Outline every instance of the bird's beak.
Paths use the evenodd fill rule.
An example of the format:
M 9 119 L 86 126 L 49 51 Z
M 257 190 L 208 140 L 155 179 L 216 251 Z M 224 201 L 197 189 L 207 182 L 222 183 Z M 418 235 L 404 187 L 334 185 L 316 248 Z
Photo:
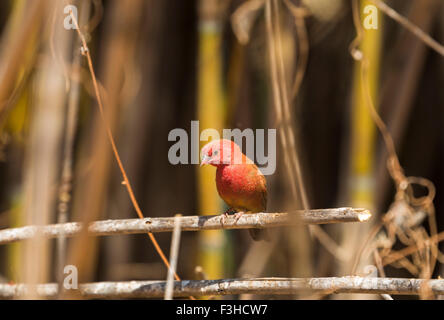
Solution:
M 210 159 L 211 158 L 206 155 L 203 155 L 201 161 L 200 167 L 202 167 L 204 165 L 208 164 L 208 162 Z

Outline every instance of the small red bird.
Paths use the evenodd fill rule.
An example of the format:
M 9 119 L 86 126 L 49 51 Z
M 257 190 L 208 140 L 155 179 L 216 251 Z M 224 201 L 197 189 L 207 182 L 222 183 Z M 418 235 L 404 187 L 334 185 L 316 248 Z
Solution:
M 230 208 L 225 214 L 237 212 L 237 220 L 243 212 L 250 213 L 265 212 L 267 203 L 267 196 L 266 179 L 252 160 L 243 154 L 239 146 L 230 140 L 222 139 L 212 141 L 204 146 L 201 151 L 201 166 L 208 164 L 217 167 L 216 176 L 216 184 L 218 192 L 220 196 Z M 250 234 L 254 240 L 270 240 L 266 229 L 249 229 Z

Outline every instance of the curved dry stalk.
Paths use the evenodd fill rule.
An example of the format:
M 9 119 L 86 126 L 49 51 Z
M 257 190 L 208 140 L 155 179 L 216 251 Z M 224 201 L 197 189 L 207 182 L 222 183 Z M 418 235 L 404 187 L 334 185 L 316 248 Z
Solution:
M 294 17 L 298 42 L 298 58 L 297 65 L 294 82 L 293 83 L 292 95 L 292 99 L 296 98 L 299 92 L 300 87 L 306 71 L 309 53 L 308 36 L 304 18 L 306 14 L 306 10 L 293 4 L 290 0 L 284 0 L 284 2 Z
M 79 27 L 78 22 L 71 9 L 70 12 L 71 17 L 76 27 L 77 32 L 82 43 L 81 52 L 86 57 L 93 84 L 100 113 L 100 115 L 105 125 L 106 132 L 115 158 L 117 162 L 123 178 L 123 184 L 126 188 L 134 208 L 140 219 L 144 218 L 143 214 L 134 193 L 125 169 L 122 162 L 110 127 L 104 115 L 104 109 L 92 61 L 88 46 L 85 38 Z M 148 235 L 156 250 L 167 269 L 171 269 L 169 263 L 153 234 L 149 232 Z M 175 278 L 180 281 L 180 277 L 175 272 Z M 189 298 L 193 299 L 195 298 L 191 297 Z
M 382 225 L 377 227 L 360 250 L 352 268 L 355 270 L 360 258 L 380 229 L 380 227 L 385 226 L 389 233 L 392 246 L 398 238 L 405 245 L 410 245 L 416 243 L 419 247 L 427 249 L 424 256 L 417 250 L 413 251 L 413 263 L 401 256 L 393 266 L 406 268 L 411 274 L 425 273 L 430 279 L 437 260 L 440 255 L 437 244 L 430 240 L 437 235 L 436 218 L 434 212 L 433 200 L 435 195 L 435 188 L 432 182 L 427 179 L 420 177 L 406 177 L 400 164 L 396 151 L 394 142 L 387 126 L 377 112 L 370 93 L 368 78 L 369 61 L 358 47 L 362 40 L 363 36 L 363 29 L 359 15 L 357 0 L 353 0 L 353 20 L 356 32 L 356 36 L 350 45 L 350 53 L 355 60 L 360 62 L 360 73 L 362 88 L 365 97 L 366 103 L 372 118 L 381 134 L 388 154 L 387 168 L 395 184 L 396 190 L 395 204 L 401 202 L 406 207 L 396 211 L 393 205 L 389 212 L 384 216 Z M 407 211 L 407 218 L 413 216 L 414 207 L 417 210 L 423 210 L 428 216 L 428 221 L 430 228 L 431 237 L 430 238 L 424 228 L 414 225 L 409 225 L 397 222 L 393 214 L 397 214 L 398 218 L 405 218 L 406 214 L 402 215 L 402 212 Z M 414 196 L 412 187 L 413 183 L 425 187 L 428 191 L 426 196 L 418 198 Z M 385 255 L 381 255 L 382 262 L 386 261 L 385 257 L 391 253 L 391 248 L 384 248 Z M 387 6 L 382 1 L 378 1 L 371 1 Z M 381 262 L 381 266 L 386 264 Z M 409 22 L 411 26 L 415 26 Z M 392 209 L 394 213 L 391 214 Z

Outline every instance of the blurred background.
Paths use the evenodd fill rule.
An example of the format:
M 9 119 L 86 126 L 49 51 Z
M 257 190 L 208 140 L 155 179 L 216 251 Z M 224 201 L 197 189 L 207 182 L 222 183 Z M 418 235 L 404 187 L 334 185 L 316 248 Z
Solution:
M 348 52 L 356 33 L 352 15 L 352 0 L 206 0 L 194 1 L 158 0 L 85 0 L 79 1 L 13 0 L 0 2 L 0 229 L 72 221 L 137 218 L 106 134 L 105 119 L 112 131 L 123 163 L 144 217 L 219 214 L 227 209 L 218 196 L 214 182 L 215 168 L 188 164 L 172 165 L 168 160 L 168 149 L 175 143 L 167 140 L 170 130 L 181 127 L 191 134 L 191 120 L 199 120 L 200 128 L 277 129 L 277 169 L 268 179 L 268 212 L 285 212 L 302 208 L 365 207 L 374 213 L 370 223 L 315 227 L 281 228 L 272 231 L 273 242 L 252 242 L 245 230 L 224 230 L 182 233 L 177 273 L 184 279 L 251 277 L 318 277 L 363 274 L 366 265 L 378 265 L 379 276 L 435 278 L 444 275 L 443 258 L 435 243 L 402 260 L 381 266 L 394 251 L 423 242 L 444 229 L 444 125 L 444 58 L 382 12 L 376 12 L 377 29 L 364 29 L 360 49 L 370 64 L 363 82 L 359 64 Z M 80 282 L 165 279 L 167 271 L 147 235 L 127 235 L 93 238 L 84 234 L 72 239 L 29 241 L 0 246 L 0 282 L 60 282 L 66 263 L 78 266 Z M 444 43 L 444 2 L 440 0 L 392 0 L 386 2 L 440 43 Z M 365 87 L 392 135 L 404 176 L 424 177 L 406 193 L 398 191 L 387 169 L 387 150 L 367 106 Z M 77 31 L 64 28 L 72 20 L 65 6 L 75 5 L 81 31 L 87 41 L 106 113 L 101 119 L 92 80 Z M 172 234 L 159 232 L 155 237 L 168 257 Z M 362 21 L 368 16 L 363 10 L 371 1 L 357 1 Z M 284 117 L 279 116 L 276 94 L 282 94 Z M 283 144 L 284 131 L 289 139 L 295 143 Z M 318 298 L 337 298 L 326 293 Z

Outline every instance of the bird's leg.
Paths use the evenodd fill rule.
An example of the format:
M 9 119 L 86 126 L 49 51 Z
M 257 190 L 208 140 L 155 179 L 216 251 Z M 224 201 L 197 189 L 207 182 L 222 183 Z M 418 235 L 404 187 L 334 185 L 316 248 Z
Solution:
M 220 222 L 223 229 L 224 227 L 225 221 L 228 216 L 229 215 L 236 214 L 236 209 L 232 208 L 227 209 L 221 216 L 221 218 Z
M 234 224 L 238 224 L 237 223 L 240 218 L 244 213 L 245 212 L 240 211 L 242 212 L 239 212 L 235 213 L 235 220 Z

